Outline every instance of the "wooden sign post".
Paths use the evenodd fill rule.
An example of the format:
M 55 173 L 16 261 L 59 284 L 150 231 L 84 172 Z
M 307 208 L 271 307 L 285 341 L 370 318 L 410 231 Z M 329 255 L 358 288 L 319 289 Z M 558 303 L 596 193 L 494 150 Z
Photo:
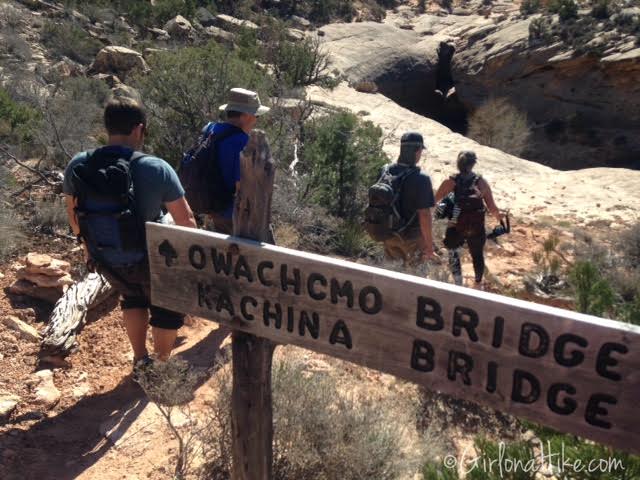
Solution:
M 272 446 L 273 430 L 271 384 L 272 357 L 275 346 L 270 340 L 234 329 L 232 336 L 233 379 L 232 400 L 233 480 L 268 480 L 272 478 Z M 275 169 L 265 134 L 259 131 L 253 131 L 249 143 L 243 152 L 241 164 L 242 172 L 234 209 L 233 231 L 235 236 L 255 240 L 273 243 L 270 232 L 271 206 Z
M 147 225 L 152 281 L 152 301 L 157 305 L 206 318 L 278 343 L 292 344 L 376 369 L 436 390 L 624 450 L 640 453 L 640 418 L 636 410 L 640 394 L 640 328 L 633 326 L 389 271 L 208 232 L 151 224 Z M 170 260 L 159 253 L 169 244 L 178 257 Z

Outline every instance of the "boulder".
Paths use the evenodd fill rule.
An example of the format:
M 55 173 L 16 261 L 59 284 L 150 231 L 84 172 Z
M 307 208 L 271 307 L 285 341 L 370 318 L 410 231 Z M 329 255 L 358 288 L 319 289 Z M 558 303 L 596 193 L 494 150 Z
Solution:
M 54 83 L 62 79 L 73 77 L 77 77 L 83 75 L 83 66 L 64 56 L 63 59 L 51 65 L 45 67 L 41 69 L 43 78 L 50 83 Z
M 207 27 L 216 25 L 216 19 L 214 15 L 207 9 L 203 7 L 201 7 L 196 10 L 195 18 L 203 27 Z
M 205 35 L 214 39 L 219 42 L 223 43 L 232 44 L 234 40 L 234 36 L 233 34 L 222 29 L 218 27 L 213 26 L 209 26 L 204 29 Z
M 174 18 L 168 21 L 163 28 L 172 38 L 181 38 L 183 39 L 189 37 L 194 31 L 192 24 L 183 16 L 179 15 Z
M 20 337 L 29 341 L 35 342 L 39 342 L 40 336 L 37 330 L 33 327 L 25 322 L 21 320 L 17 317 L 10 315 L 3 318 L 2 321 L 5 326 L 14 331 L 18 333 Z
M 294 15 L 293 14 L 290 18 L 291 24 L 295 27 L 301 29 L 309 29 L 311 26 L 311 22 L 308 20 L 304 18 Z
M 169 40 L 170 38 L 169 33 L 165 30 L 157 28 L 148 28 L 148 31 L 154 36 L 156 40 Z
M 65 260 L 56 259 L 46 254 L 30 253 L 25 258 L 25 269 L 28 273 L 52 276 L 61 276 L 71 272 L 71 264 Z
M 225 29 L 231 29 L 244 28 L 252 30 L 258 30 L 259 26 L 251 21 L 239 19 L 228 15 L 222 14 L 216 15 L 216 23 L 218 27 Z
M 125 47 L 115 46 L 108 46 L 99 51 L 93 63 L 90 68 L 91 73 L 115 74 L 122 78 L 126 77 L 127 74 L 133 71 L 138 71 L 144 73 L 148 72 L 149 68 L 141 53 Z
M 287 29 L 287 38 L 291 41 L 295 42 L 297 41 L 301 41 L 305 39 L 305 33 L 301 30 L 290 28 L 291 29 Z

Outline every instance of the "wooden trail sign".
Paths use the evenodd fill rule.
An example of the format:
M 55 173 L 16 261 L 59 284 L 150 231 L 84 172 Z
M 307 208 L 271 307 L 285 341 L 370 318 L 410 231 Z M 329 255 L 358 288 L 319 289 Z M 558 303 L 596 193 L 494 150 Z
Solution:
M 155 305 L 200 316 L 279 343 L 295 345 L 360 364 L 462 399 L 469 400 L 624 450 L 640 453 L 640 416 L 635 409 L 640 399 L 640 328 L 615 322 L 371 267 L 213 233 L 147 223 L 152 285 L 152 301 Z

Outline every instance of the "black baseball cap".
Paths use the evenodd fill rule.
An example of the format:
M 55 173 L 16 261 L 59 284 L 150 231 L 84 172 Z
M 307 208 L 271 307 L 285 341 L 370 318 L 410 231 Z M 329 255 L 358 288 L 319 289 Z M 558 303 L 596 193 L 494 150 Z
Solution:
M 426 147 L 424 143 L 423 137 L 420 133 L 416 132 L 407 132 L 402 135 L 401 140 L 401 146 L 411 146 L 419 148 L 425 149 Z

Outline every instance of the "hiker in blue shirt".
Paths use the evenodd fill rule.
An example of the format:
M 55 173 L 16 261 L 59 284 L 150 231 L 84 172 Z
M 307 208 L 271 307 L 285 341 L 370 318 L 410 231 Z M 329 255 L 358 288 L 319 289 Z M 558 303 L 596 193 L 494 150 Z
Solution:
M 223 134 L 226 136 L 217 145 L 217 158 L 224 186 L 235 193 L 241 177 L 240 154 L 246 146 L 249 140 L 249 134 L 255 127 L 258 117 L 268 112 L 269 108 L 261 104 L 257 93 L 240 88 L 234 88 L 229 91 L 228 103 L 220 107 L 220 111 L 225 113 L 225 122 L 208 123 L 203 130 L 203 137 L 207 137 L 212 134 L 219 136 Z M 232 234 L 233 201 L 224 210 L 209 214 L 210 226 L 216 232 L 228 234 Z

